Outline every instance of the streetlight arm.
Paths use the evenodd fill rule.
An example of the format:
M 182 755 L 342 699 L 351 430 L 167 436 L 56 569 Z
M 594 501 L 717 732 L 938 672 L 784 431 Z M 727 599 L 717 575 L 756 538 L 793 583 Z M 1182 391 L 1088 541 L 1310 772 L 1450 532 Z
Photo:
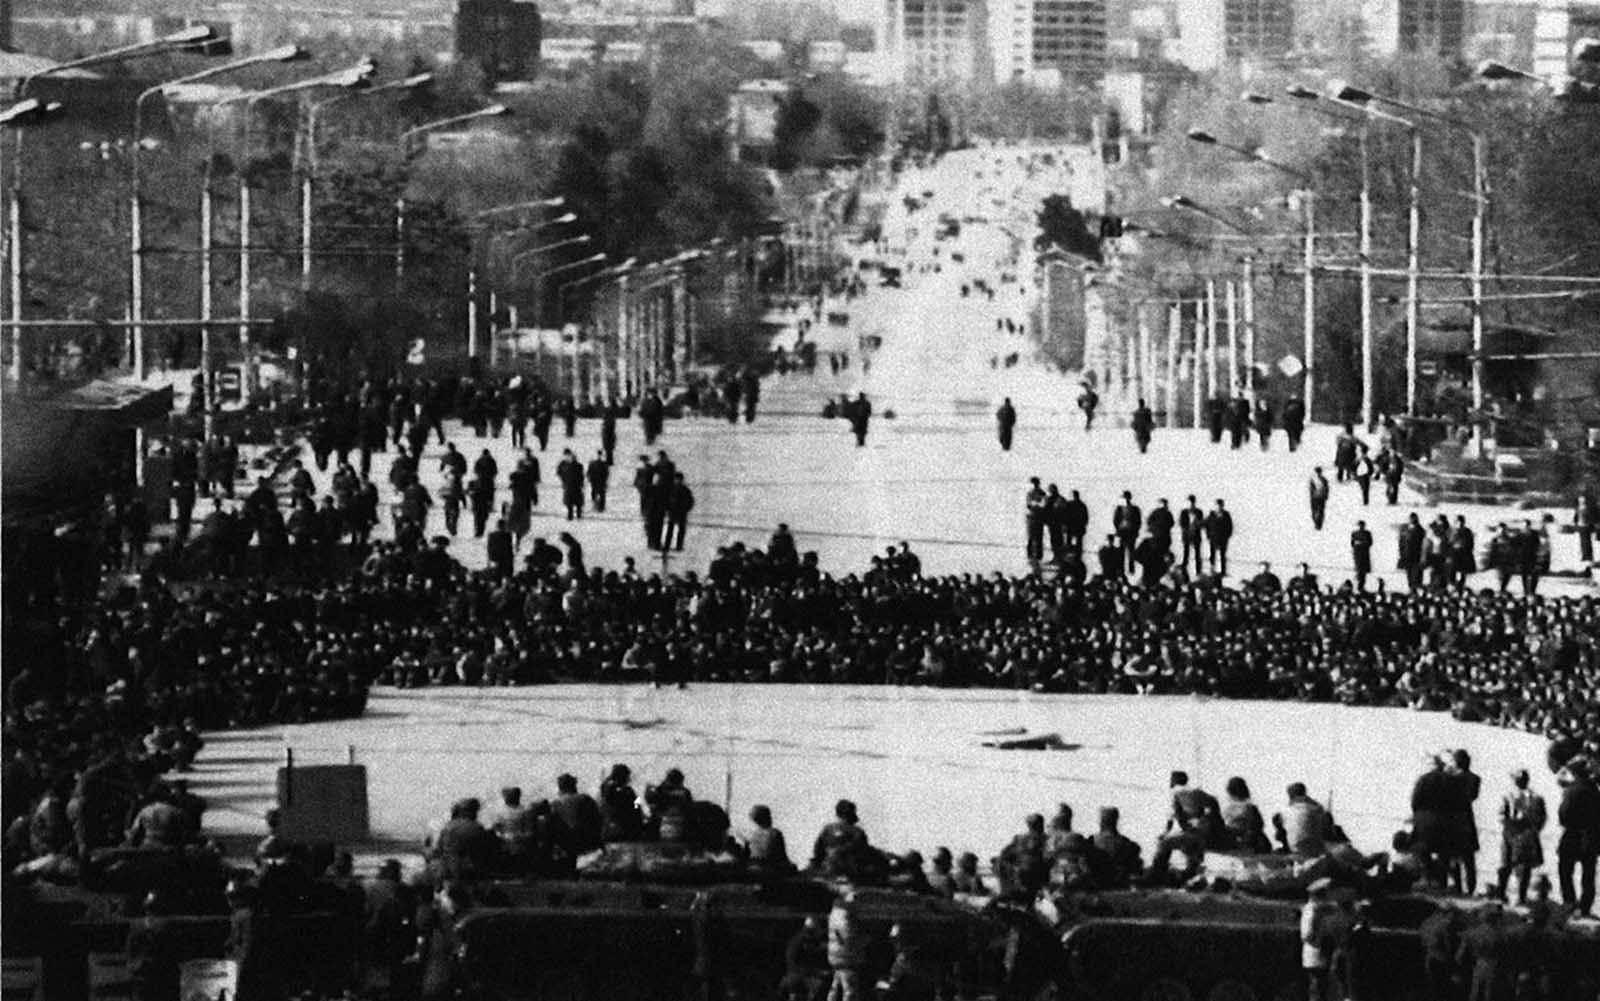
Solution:
M 137 55 L 212 41 L 216 38 L 214 30 L 204 25 L 186 28 L 158 39 L 126 45 L 50 66 L 22 78 L 18 81 L 15 92 L 16 98 L 24 97 L 33 80 L 71 70 L 116 61 Z
M 417 136 L 429 131 L 486 117 L 496 117 L 509 114 L 510 109 L 503 105 L 495 104 L 474 111 L 423 124 L 402 132 L 400 138 L 403 150 L 409 148 L 409 143 Z

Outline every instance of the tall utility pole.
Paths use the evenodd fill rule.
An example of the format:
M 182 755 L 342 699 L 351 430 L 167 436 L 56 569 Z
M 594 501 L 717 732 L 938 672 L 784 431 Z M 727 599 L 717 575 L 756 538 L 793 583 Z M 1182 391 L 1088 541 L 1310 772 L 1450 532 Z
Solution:
M 1166 345 L 1165 383 L 1166 427 L 1172 428 L 1177 426 L 1177 414 L 1179 402 L 1177 389 L 1179 340 L 1181 336 L 1181 308 L 1177 303 L 1168 306 Z
M 1413 126 L 1412 131 L 1408 223 L 1408 240 L 1406 324 L 1406 413 L 1413 417 L 1417 415 L 1418 367 L 1420 252 L 1421 219 L 1420 212 L 1420 180 L 1423 164 L 1422 135 L 1420 127 Z
M 1205 324 L 1206 387 L 1208 399 L 1215 398 L 1218 390 L 1216 366 L 1217 334 L 1217 292 L 1215 280 L 1208 280 L 1206 285 Z
M 1302 301 L 1303 351 L 1303 391 L 1305 412 L 1307 421 L 1314 420 L 1312 409 L 1315 391 L 1314 355 L 1315 349 L 1315 322 L 1316 316 L 1315 295 L 1316 236 L 1315 191 L 1307 184 L 1303 198 L 1304 225 Z
M 1197 300 L 1194 305 L 1191 323 L 1193 338 L 1193 347 L 1191 353 L 1191 372 L 1193 409 L 1192 422 L 1195 429 L 1201 428 L 1203 423 L 1202 375 L 1203 319 L 1204 303 Z
M 200 306 L 201 332 L 201 384 L 204 438 L 208 441 L 213 437 L 216 404 L 214 389 L 213 331 L 211 321 L 213 314 L 212 259 L 213 237 L 213 196 L 212 191 L 213 157 L 208 155 L 204 166 L 200 199 Z
M 1359 131 L 1361 171 L 1359 255 L 1360 272 L 1361 360 L 1361 404 L 1360 419 L 1363 426 L 1370 430 L 1373 425 L 1374 361 L 1373 355 L 1374 345 L 1372 286 L 1372 217 L 1370 143 L 1370 122 L 1363 120 Z
M 1475 412 L 1481 411 L 1484 405 L 1483 376 L 1484 329 L 1483 324 L 1483 289 L 1485 246 L 1485 221 L 1488 196 L 1487 185 L 1486 140 L 1482 134 L 1474 132 L 1472 138 L 1474 181 L 1474 212 L 1472 223 L 1471 277 L 1470 285 L 1473 359 L 1472 366 L 1472 404 Z M 1475 435 L 1475 439 L 1481 441 L 1481 435 Z
M 1227 336 L 1228 390 L 1230 399 L 1239 396 L 1238 345 L 1238 285 L 1230 280 L 1226 285 L 1226 320 Z
M 1242 261 L 1242 279 L 1243 365 L 1242 374 L 1244 395 L 1253 405 L 1255 401 L 1255 329 L 1254 258 L 1248 255 Z

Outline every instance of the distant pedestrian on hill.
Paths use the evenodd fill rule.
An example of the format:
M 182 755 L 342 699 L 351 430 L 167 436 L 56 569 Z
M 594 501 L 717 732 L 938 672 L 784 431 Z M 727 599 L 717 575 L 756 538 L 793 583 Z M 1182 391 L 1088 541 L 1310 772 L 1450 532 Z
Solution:
M 1010 451 L 1012 446 L 1014 431 L 1017 420 L 1017 414 L 1010 398 L 1006 397 L 996 413 L 997 426 L 999 442 L 1003 451 Z
M 872 410 L 871 404 L 864 393 L 858 393 L 856 400 L 848 402 L 845 409 L 845 415 L 849 421 L 852 431 L 855 436 L 857 447 L 864 447 L 868 433 Z
M 1077 399 L 1077 405 L 1083 412 L 1085 416 L 1085 431 L 1091 431 L 1099 399 L 1098 395 L 1091 386 L 1085 383 L 1082 392 Z

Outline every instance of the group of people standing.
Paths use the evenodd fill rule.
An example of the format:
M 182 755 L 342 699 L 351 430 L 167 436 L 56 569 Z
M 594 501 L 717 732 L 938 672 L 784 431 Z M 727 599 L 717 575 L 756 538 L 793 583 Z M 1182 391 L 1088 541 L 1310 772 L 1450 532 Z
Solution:
M 1154 584 L 1175 567 L 1181 571 L 1199 576 L 1209 572 L 1226 574 L 1228 552 L 1234 532 L 1233 516 L 1220 497 L 1209 512 L 1200 508 L 1195 495 L 1188 496 L 1186 506 L 1175 512 L 1164 497 L 1147 514 L 1134 501 L 1131 491 L 1123 491 L 1121 503 L 1113 510 L 1111 531 L 1097 554 L 1101 576 L 1118 578 L 1137 571 L 1145 583 Z M 1081 582 L 1087 572 L 1083 562 L 1084 542 L 1090 519 L 1089 509 L 1076 489 L 1064 497 L 1055 483 L 1043 486 L 1039 477 L 1032 477 L 1025 498 L 1026 557 L 1035 565 L 1044 560 L 1046 537 L 1049 542 L 1051 558 L 1063 575 Z

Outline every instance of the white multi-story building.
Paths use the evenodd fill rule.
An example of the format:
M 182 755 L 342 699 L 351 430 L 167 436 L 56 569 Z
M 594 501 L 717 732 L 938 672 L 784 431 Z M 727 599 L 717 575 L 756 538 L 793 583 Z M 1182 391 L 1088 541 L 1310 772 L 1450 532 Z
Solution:
M 875 27 L 876 46 L 893 68 L 893 76 L 906 85 L 917 86 L 970 82 L 978 77 L 981 68 L 987 62 L 986 39 L 983 30 L 987 12 L 985 0 L 883 0 Z

